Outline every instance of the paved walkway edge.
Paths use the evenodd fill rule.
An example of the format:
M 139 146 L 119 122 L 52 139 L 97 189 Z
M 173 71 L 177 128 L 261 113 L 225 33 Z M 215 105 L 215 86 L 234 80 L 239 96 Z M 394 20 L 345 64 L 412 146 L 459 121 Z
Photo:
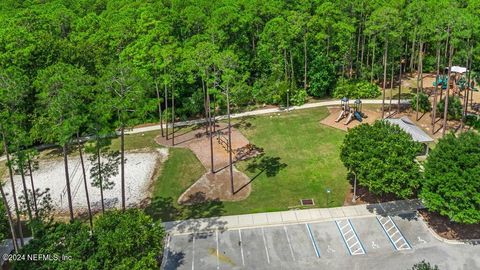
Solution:
M 249 228 L 275 226 L 287 224 L 296 224 L 327 221 L 363 217 L 369 217 L 379 215 L 395 215 L 414 212 L 424 207 L 419 200 L 402 200 L 375 204 L 367 204 L 330 208 L 316 208 L 275 212 L 259 213 L 239 215 L 205 218 L 165 222 L 164 225 L 168 233 L 173 234 L 186 234 L 204 231 L 225 230 L 229 230 L 241 228 Z
M 276 108 L 261 109 L 239 113 L 231 114 L 231 118 L 240 118 L 250 116 L 261 115 L 275 113 L 285 112 L 288 110 L 285 108 L 276 107 Z M 341 106 L 340 100 L 330 100 L 310 103 L 298 106 L 293 106 L 289 107 L 289 111 L 321 107 L 330 106 Z M 133 134 L 151 131 L 160 130 L 160 125 L 159 124 L 143 127 L 134 128 L 124 132 L 127 134 Z M 175 123 L 175 127 L 194 125 L 203 123 L 207 121 L 204 119 L 197 119 L 195 120 L 183 121 Z M 361 101 L 364 104 L 382 104 L 382 100 L 370 99 L 365 99 Z M 217 116 L 214 118 L 218 121 L 227 119 L 227 115 L 223 115 L 221 116 Z M 402 105 L 403 104 L 409 104 L 410 100 L 405 99 L 400 101 Z M 166 127 L 165 123 L 163 126 Z M 168 125 L 171 127 L 171 124 Z

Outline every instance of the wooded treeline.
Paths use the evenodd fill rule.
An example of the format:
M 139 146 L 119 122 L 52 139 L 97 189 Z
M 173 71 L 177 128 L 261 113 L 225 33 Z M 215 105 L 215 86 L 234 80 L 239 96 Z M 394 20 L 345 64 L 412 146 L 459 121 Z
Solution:
M 454 47 L 454 64 L 465 66 L 471 53 L 473 69 L 478 59 L 478 18 L 480 11 L 480 1 L 320 1 L 238 0 L 208 1 L 153 1 L 60 0 L 52 1 L 2 1 L 0 15 L 0 67 L 3 72 L 14 67 L 19 75 L 24 76 L 26 92 L 23 98 L 31 115 L 39 105 L 38 96 L 41 91 L 41 75 L 48 71 L 63 73 L 63 69 L 72 69 L 77 76 L 86 75 L 81 80 L 89 87 L 101 86 L 109 78 L 104 76 L 111 68 L 123 65 L 134 71 L 144 81 L 145 98 L 157 99 L 157 91 L 162 99 L 164 89 L 175 92 L 176 114 L 183 118 L 201 115 L 203 108 L 204 91 L 208 88 L 212 98 L 212 107 L 224 109 L 225 98 L 214 84 L 219 71 L 219 60 L 226 51 L 233 54 L 236 61 L 234 85 L 231 90 L 231 103 L 236 107 L 259 103 L 285 103 L 286 91 L 290 91 L 292 103 L 302 103 L 307 95 L 322 97 L 329 96 L 337 80 L 342 77 L 362 79 L 379 83 L 390 80 L 390 73 L 398 74 L 400 59 L 404 59 L 404 71 L 435 71 L 436 53 L 440 51 L 441 67 L 448 65 L 448 48 Z M 156 114 L 151 109 L 150 120 Z

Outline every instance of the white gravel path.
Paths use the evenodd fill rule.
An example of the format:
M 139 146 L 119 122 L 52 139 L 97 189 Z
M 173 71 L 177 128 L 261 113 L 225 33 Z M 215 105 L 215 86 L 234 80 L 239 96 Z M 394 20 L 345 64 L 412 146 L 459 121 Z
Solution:
M 163 160 L 168 153 L 166 149 L 159 149 L 159 152 L 126 153 L 125 174 L 126 194 L 127 206 L 133 206 L 138 204 L 149 195 L 149 189 L 156 164 L 158 159 Z M 68 200 L 66 190 L 66 183 L 63 159 L 57 159 L 55 160 L 44 160 L 40 161 L 38 170 L 33 172 L 35 188 L 42 191 L 48 188 L 57 212 L 64 212 L 68 211 Z M 87 204 L 85 194 L 85 189 L 79 155 L 74 157 L 69 157 L 69 168 L 73 206 L 76 212 L 84 212 L 87 208 Z M 112 190 L 104 190 L 104 198 L 106 207 L 120 207 L 121 193 L 120 174 L 112 179 L 115 184 Z M 101 210 L 100 189 L 91 186 L 90 173 L 90 163 L 87 156 L 84 157 L 90 200 L 93 210 Z M 14 177 L 17 199 L 23 192 L 23 187 L 20 175 L 15 175 Z M 10 180 L 4 179 L 5 183 L 5 192 L 9 194 L 9 204 L 13 206 Z M 30 180 L 29 176 L 26 176 L 27 184 L 27 188 L 31 189 Z

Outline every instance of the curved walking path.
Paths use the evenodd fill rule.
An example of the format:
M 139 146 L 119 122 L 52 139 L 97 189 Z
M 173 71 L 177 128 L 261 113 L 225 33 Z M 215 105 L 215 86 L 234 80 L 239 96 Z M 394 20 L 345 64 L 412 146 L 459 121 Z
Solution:
M 283 112 L 287 111 L 287 108 L 274 107 L 276 108 L 261 109 L 232 114 L 231 113 L 231 118 L 240 118 L 248 116 L 252 116 Z M 324 101 L 309 103 L 303 105 L 297 106 L 292 106 L 288 108 L 289 111 L 297 110 L 313 108 L 331 106 L 340 106 L 341 104 L 340 100 L 327 100 L 329 101 Z M 160 125 L 151 125 L 153 126 L 140 127 L 134 128 L 125 132 L 127 134 L 133 134 L 151 131 L 160 130 Z M 176 127 L 182 126 L 186 126 L 204 123 L 207 120 L 203 119 L 197 119 L 195 120 L 183 121 L 174 123 Z M 364 99 L 361 104 L 382 104 L 382 100 L 372 99 Z M 223 115 L 221 116 L 216 116 L 215 119 L 218 120 L 223 120 L 227 119 L 227 115 Z M 400 100 L 401 104 L 409 104 L 411 100 Z M 163 126 L 166 127 L 165 123 Z

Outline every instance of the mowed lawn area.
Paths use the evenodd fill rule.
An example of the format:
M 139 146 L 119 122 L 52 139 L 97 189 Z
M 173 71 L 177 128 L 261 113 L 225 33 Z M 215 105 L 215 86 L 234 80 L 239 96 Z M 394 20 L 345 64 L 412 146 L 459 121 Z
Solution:
M 316 207 L 327 207 L 326 188 L 331 190 L 328 200 L 329 207 L 342 205 L 349 185 L 346 179 L 347 171 L 341 163 L 339 155 L 341 146 L 345 132 L 320 124 L 319 121 L 328 115 L 328 110 L 323 107 L 313 109 L 293 111 L 279 114 L 255 117 L 241 120 L 239 127 L 242 132 L 253 144 L 264 149 L 264 161 L 262 165 L 261 158 L 254 160 L 250 160 L 236 164 L 238 168 L 254 179 L 252 192 L 248 199 L 238 202 L 225 202 L 225 212 L 231 214 L 284 210 L 294 207 L 299 207 L 301 199 L 314 199 Z
M 298 208 L 300 204 L 300 199 L 314 199 L 316 207 L 327 207 L 326 188 L 330 189 L 328 207 L 343 205 L 344 198 L 349 186 L 346 177 L 347 172 L 340 160 L 339 156 L 340 148 L 345 132 L 322 125 L 318 122 L 329 114 L 326 108 L 316 108 L 272 115 L 260 116 L 237 119 L 233 122 L 252 143 L 264 149 L 264 156 L 235 164 L 237 168 L 243 171 L 253 179 L 252 183 L 253 187 L 251 195 L 245 200 L 236 202 L 216 202 L 198 206 L 180 206 L 176 203 L 177 197 L 200 176 L 205 170 L 190 150 L 184 149 L 173 149 L 170 157 L 163 166 L 161 175 L 155 184 L 153 204 L 150 208 L 157 216 L 165 220 L 172 219 L 219 215 L 225 215 L 284 210 L 291 208 Z M 183 212 L 175 214 L 170 211 L 176 211 Z M 171 206 L 177 209 L 166 210 Z

